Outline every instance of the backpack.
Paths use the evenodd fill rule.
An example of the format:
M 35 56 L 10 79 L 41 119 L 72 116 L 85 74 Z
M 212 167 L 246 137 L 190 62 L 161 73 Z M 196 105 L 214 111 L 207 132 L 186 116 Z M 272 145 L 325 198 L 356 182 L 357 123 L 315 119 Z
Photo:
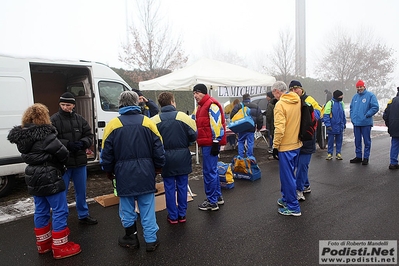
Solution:
M 299 139 L 302 141 L 312 140 L 315 134 L 317 127 L 317 121 L 314 115 L 314 111 L 313 106 L 301 99 L 301 115 L 300 126 Z
M 321 111 L 320 118 L 323 122 L 324 112 L 325 114 L 325 108 L 328 102 L 332 102 L 331 103 L 332 106 L 333 102 L 332 100 L 328 101 L 327 103 L 323 105 Z M 330 119 L 332 117 L 332 113 L 330 113 Z
M 323 119 L 325 111 L 325 108 L 328 103 L 331 102 L 330 110 L 331 109 L 332 111 L 332 107 L 334 103 L 333 99 L 332 101 L 331 99 L 330 101 L 326 103 L 326 104 L 322 106 L 321 114 L 320 117 L 321 115 L 321 120 L 324 121 Z M 344 111 L 345 109 L 344 104 L 341 100 L 341 104 Z M 330 120 L 332 117 L 332 112 L 330 112 Z

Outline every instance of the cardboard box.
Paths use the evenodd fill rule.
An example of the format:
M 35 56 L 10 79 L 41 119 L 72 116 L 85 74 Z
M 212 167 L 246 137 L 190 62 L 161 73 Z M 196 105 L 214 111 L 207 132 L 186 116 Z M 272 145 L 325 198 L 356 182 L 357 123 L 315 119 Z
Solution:
M 159 183 L 156 183 L 156 187 L 157 191 L 155 194 L 155 208 L 156 212 L 166 209 L 165 192 L 163 182 Z M 118 197 L 113 194 L 109 194 L 100 196 L 94 198 L 94 200 L 104 207 L 112 206 L 118 204 L 119 204 L 119 197 Z M 190 196 L 192 195 L 188 195 L 188 202 L 193 200 L 194 199 Z M 139 212 L 138 208 L 136 202 L 136 211 Z

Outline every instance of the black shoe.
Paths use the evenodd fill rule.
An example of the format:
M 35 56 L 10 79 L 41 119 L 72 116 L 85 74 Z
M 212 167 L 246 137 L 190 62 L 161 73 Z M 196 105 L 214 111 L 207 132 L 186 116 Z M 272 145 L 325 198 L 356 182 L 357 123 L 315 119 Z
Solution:
M 138 249 L 140 245 L 138 240 L 137 233 L 136 231 L 136 234 L 128 235 L 123 236 L 118 239 L 118 244 L 123 247 L 129 248 Z
M 352 159 L 351 158 L 350 163 L 362 163 L 362 158 L 361 158 L 356 157 Z
M 91 217 L 92 216 L 88 216 L 82 219 L 79 219 L 79 222 L 82 224 L 91 225 L 95 225 L 99 222 L 96 219 Z
M 362 164 L 363 165 L 368 165 L 369 161 L 369 159 L 363 159 Z
M 394 165 L 395 164 L 390 164 L 389 167 L 389 169 L 394 170 L 395 169 L 399 169 L 399 165 L 398 164 Z
M 133 225 L 127 228 L 125 228 L 125 234 L 123 237 L 119 237 L 118 242 L 119 245 L 123 247 L 129 248 L 138 249 L 140 245 L 139 242 L 137 234 L 137 230 L 136 223 L 133 224 Z
M 178 222 L 181 223 L 185 223 L 186 221 L 186 216 L 178 216 Z
M 201 210 L 207 211 L 205 210 L 210 210 L 215 211 L 219 210 L 219 208 L 218 203 L 212 203 L 214 204 L 210 203 L 206 198 L 203 203 L 197 206 Z
M 225 203 L 224 200 L 223 196 L 219 196 L 218 199 L 217 203 L 219 204 L 217 205 L 223 205 Z
M 158 239 L 157 241 L 150 243 L 146 243 L 146 251 L 148 252 L 152 252 L 156 250 L 159 244 L 159 243 Z

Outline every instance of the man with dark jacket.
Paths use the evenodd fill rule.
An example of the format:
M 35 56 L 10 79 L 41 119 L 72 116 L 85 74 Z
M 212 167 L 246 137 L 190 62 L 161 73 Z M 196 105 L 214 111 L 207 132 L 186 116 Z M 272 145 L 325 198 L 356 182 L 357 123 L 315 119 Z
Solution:
M 119 112 L 120 116 L 109 121 L 104 130 L 104 136 L 102 144 L 101 160 L 100 164 L 110 180 L 116 179 L 116 190 L 119 197 L 119 214 L 122 224 L 125 229 L 125 235 L 119 238 L 118 242 L 120 246 L 125 247 L 139 248 L 139 243 L 136 223 L 138 216 L 135 211 L 135 201 L 137 201 L 146 245 L 146 252 L 154 252 L 159 244 L 156 233 L 159 229 L 156 221 L 155 208 L 155 194 L 156 190 L 155 181 L 156 174 L 160 174 L 165 163 L 165 153 L 160 134 L 154 122 L 149 118 L 141 114 L 141 109 L 139 106 L 139 96 L 134 91 L 123 91 L 119 97 Z
M 274 96 L 271 91 L 269 92 L 267 92 L 267 97 L 268 102 L 266 110 L 264 114 L 266 117 L 266 128 L 268 132 L 269 142 L 269 153 L 272 154 L 273 147 L 272 149 L 273 144 L 274 128 L 274 109 L 275 105 L 277 102 L 277 100 Z
M 162 175 L 164 183 L 166 206 L 168 214 L 167 219 L 169 223 L 174 224 L 186 222 L 187 197 L 188 189 L 188 174 L 192 172 L 192 163 L 191 154 L 189 148 L 190 144 L 195 142 L 197 134 L 195 121 L 185 113 L 176 110 L 176 104 L 174 96 L 171 92 L 162 92 L 158 98 L 158 102 L 161 107 L 161 113 L 151 118 L 155 122 L 163 140 L 165 151 L 166 162 L 162 170 Z
M 309 193 L 311 192 L 309 179 L 308 174 L 309 166 L 311 159 L 312 154 L 316 152 L 316 133 L 311 140 L 302 141 L 303 146 L 301 147 L 296 169 L 296 187 L 297 199 L 302 201 L 306 200 L 305 199 L 304 193 Z M 314 108 L 314 115 L 316 120 L 320 120 L 320 106 L 315 99 L 311 95 L 307 95 L 300 82 L 296 80 L 292 80 L 289 85 L 289 89 L 294 92 L 297 93 L 301 100 L 306 102 Z
M 244 157 L 245 153 L 244 148 L 245 143 L 247 144 L 247 148 L 246 155 L 249 157 L 253 157 L 254 138 L 254 134 L 255 130 L 260 130 L 263 125 L 263 118 L 260 107 L 253 103 L 251 103 L 250 94 L 244 94 L 242 103 L 246 107 L 250 109 L 250 114 L 255 123 L 255 125 L 253 128 L 243 132 L 238 133 L 238 152 L 239 156 Z M 238 103 L 233 109 L 230 117 L 233 118 L 238 112 L 242 112 L 242 105 Z
M 133 91 L 137 93 L 139 97 L 139 105 L 141 108 L 142 114 L 148 117 L 152 117 L 156 115 L 159 111 L 158 107 L 155 102 L 150 99 L 147 99 L 140 90 L 134 89 Z
M 399 169 L 398 161 L 399 147 L 399 121 L 398 117 L 399 113 L 399 96 L 397 96 L 388 102 L 385 111 L 384 109 L 383 117 L 385 124 L 388 128 L 388 132 L 391 137 L 390 160 L 389 169 L 392 170 Z
M 92 218 L 89 214 L 89 210 L 86 200 L 87 165 L 87 160 L 86 149 L 92 145 L 93 141 L 93 134 L 87 121 L 80 115 L 75 112 L 74 109 L 76 102 L 73 94 L 69 92 L 65 92 L 59 99 L 59 111 L 51 116 L 51 122 L 56 128 L 58 133 L 57 137 L 69 151 L 69 156 L 68 161 L 66 164 L 67 170 L 63 176 L 66 187 L 66 193 L 67 195 L 70 179 L 74 183 L 76 206 L 80 223 L 89 225 L 93 225 L 98 223 L 96 219 Z

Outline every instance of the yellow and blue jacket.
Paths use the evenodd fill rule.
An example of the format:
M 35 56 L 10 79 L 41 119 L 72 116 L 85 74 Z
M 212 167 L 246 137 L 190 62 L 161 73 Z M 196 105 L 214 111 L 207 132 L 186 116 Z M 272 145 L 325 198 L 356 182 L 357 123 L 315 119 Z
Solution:
M 141 114 L 140 106 L 129 106 L 123 107 L 119 110 L 120 116 L 111 120 L 105 128 L 102 145 L 100 163 L 104 171 L 114 173 L 116 180 L 116 187 L 118 196 L 136 196 L 155 192 L 155 169 L 164 167 L 165 161 L 165 153 L 162 138 L 154 122 L 149 118 Z

